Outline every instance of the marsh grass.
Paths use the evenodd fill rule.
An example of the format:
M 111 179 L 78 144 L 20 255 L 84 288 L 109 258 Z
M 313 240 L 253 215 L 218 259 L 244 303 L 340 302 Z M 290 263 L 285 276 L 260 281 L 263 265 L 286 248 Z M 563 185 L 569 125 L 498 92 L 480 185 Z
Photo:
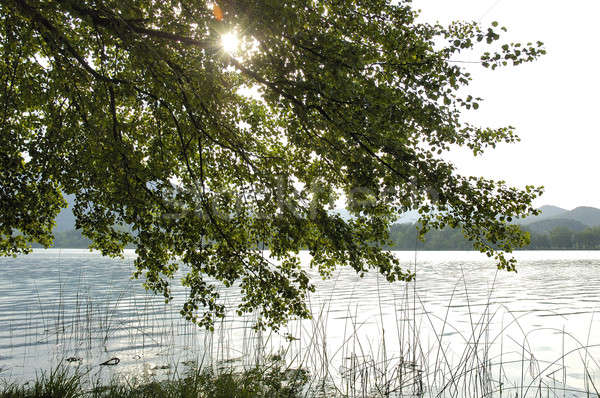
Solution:
M 49 371 L 42 371 L 33 382 L 28 382 L 22 385 L 11 383 L 5 383 L 0 390 L 0 397 L 5 398 L 75 398 L 81 396 L 82 386 L 84 385 L 81 376 L 78 372 L 72 372 L 64 366 L 60 365 Z
M 5 384 L 0 390 L 0 398 L 75 398 L 79 397 L 100 398 L 152 398 L 156 397 L 175 398 L 196 398 L 200 397 L 213 398 L 245 398 L 255 397 L 288 398 L 300 397 L 301 388 L 306 382 L 308 374 L 302 371 L 290 371 L 273 362 L 239 372 L 229 369 L 214 373 L 210 368 L 202 369 L 190 369 L 182 376 L 164 380 L 139 380 L 133 379 L 126 382 L 115 380 L 107 384 L 99 384 L 91 387 L 85 382 L 80 372 L 61 364 L 48 373 L 42 372 L 32 385 Z
M 232 320 L 226 318 L 210 333 L 197 330 L 194 326 L 172 315 L 166 306 L 160 306 L 149 296 L 128 296 L 124 290 L 108 298 L 92 297 L 82 289 L 68 306 L 62 293 L 58 294 L 55 311 L 49 311 L 38 296 L 40 311 L 37 322 L 45 329 L 37 342 L 51 341 L 63 349 L 54 367 L 37 374 L 33 381 L 18 384 L 6 382 L 0 389 L 0 398 L 143 397 L 446 397 L 456 398 L 483 397 L 600 397 L 600 364 L 594 354 L 600 351 L 600 346 L 591 341 L 596 332 L 591 323 L 584 342 L 566 329 L 536 328 L 527 330 L 521 320 L 528 314 L 516 314 L 501 305 L 494 304 L 494 286 L 490 288 L 484 303 L 472 301 L 468 285 L 463 275 L 461 285 L 456 285 L 443 312 L 430 312 L 412 283 L 396 287 L 403 290 L 393 301 L 394 322 L 384 316 L 385 287 L 378 288 L 379 314 L 372 314 L 378 321 L 378 330 L 366 336 L 363 332 L 366 322 L 360 315 L 358 306 L 347 306 L 341 339 L 331 340 L 332 297 L 311 305 L 313 315 L 310 321 L 293 323 L 289 332 L 297 339 L 287 342 L 276 333 L 256 331 L 250 327 L 256 319 Z M 120 354 L 109 347 L 115 335 L 125 339 L 144 365 L 144 372 L 129 372 L 119 365 L 109 371 L 99 365 L 97 358 Z M 561 337 L 554 359 L 540 359 L 531 338 L 544 329 Z M 454 326 L 450 320 L 454 300 L 459 293 L 468 308 L 468 323 Z M 148 352 L 155 352 L 160 361 L 158 368 L 168 370 L 162 373 L 147 366 Z M 122 307 L 135 308 L 138 315 L 135 320 L 121 320 Z M 70 363 L 64 362 L 68 358 L 77 360 Z

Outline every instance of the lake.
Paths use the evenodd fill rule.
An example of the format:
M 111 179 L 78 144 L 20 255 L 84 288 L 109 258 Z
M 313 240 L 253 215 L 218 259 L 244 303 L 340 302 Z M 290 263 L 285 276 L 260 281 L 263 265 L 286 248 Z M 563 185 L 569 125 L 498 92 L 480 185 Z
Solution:
M 305 367 L 349 391 L 372 389 L 383 382 L 429 395 L 436 391 L 458 389 L 465 385 L 482 395 L 501 390 L 517 392 L 519 396 L 534 396 L 553 388 L 576 397 L 575 390 L 600 388 L 600 316 L 596 315 L 600 302 L 600 251 L 517 251 L 518 274 L 495 270 L 492 260 L 477 252 L 395 252 L 405 266 L 417 271 L 416 282 L 389 284 L 373 273 L 359 279 L 351 270 L 342 269 L 329 280 L 316 279 L 317 291 L 310 298 L 313 320 L 292 321 L 284 331 L 297 338 L 289 343 L 279 334 L 251 330 L 252 318 L 226 317 L 210 334 L 182 320 L 178 312 L 186 293 L 176 280 L 173 284 L 174 301 L 169 304 L 142 289 L 140 280 L 130 280 L 134 253 L 127 250 L 124 259 L 112 260 L 86 250 L 49 249 L 14 258 L 0 258 L 0 375 L 4 380 L 26 380 L 70 357 L 69 366 L 81 366 L 97 377 L 128 375 L 166 377 L 192 363 L 249 365 L 269 354 L 277 353 L 290 363 Z M 236 290 L 223 291 L 224 299 L 232 305 L 239 301 Z M 102 362 L 119 357 L 118 366 L 99 366 Z M 308 263 L 308 253 L 300 253 L 304 263 Z

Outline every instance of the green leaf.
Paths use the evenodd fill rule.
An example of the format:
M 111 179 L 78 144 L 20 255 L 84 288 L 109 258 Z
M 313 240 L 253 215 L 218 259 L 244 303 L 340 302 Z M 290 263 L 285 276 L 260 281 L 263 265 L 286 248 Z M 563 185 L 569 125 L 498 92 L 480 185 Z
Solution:
M 306 8 L 306 1 L 262 2 L 222 2 L 222 18 L 216 19 L 205 1 L 133 1 L 31 1 L 0 1 L 0 75 L 6 80 L 0 93 L 3 121 L 0 132 L 0 255 L 27 253 L 31 244 L 52 245 L 54 219 L 64 205 L 63 194 L 74 195 L 73 210 L 81 235 L 104 255 L 119 256 L 128 245 L 136 247 L 135 277 L 142 277 L 147 288 L 171 300 L 170 283 L 180 267 L 185 270 L 182 280 L 190 295 L 182 307 L 181 316 L 209 329 L 227 313 L 261 313 L 257 328 L 279 328 L 288 318 L 308 318 L 307 297 L 314 287 L 297 253 L 308 249 L 313 267 L 326 279 L 336 267 L 350 267 L 359 275 L 377 271 L 389 281 L 409 281 L 415 276 L 384 248 L 390 242 L 390 227 L 399 212 L 422 208 L 421 232 L 457 225 L 473 247 L 495 257 L 500 268 L 514 269 L 514 263 L 497 250 L 507 251 L 522 244 L 526 235 L 506 227 L 500 218 L 525 216 L 542 189 L 519 190 L 494 181 L 467 179 L 457 174 L 453 164 L 437 155 L 453 146 L 464 146 L 476 155 L 500 142 L 516 141 L 508 131 L 471 126 L 461 122 L 462 93 L 472 76 L 455 62 L 456 51 L 477 41 L 484 47 L 500 36 L 473 23 L 458 23 L 445 27 L 422 23 L 409 2 L 361 2 L 343 0 Z M 514 64 L 528 62 L 545 53 L 540 41 L 512 53 L 509 46 L 502 55 L 488 49 L 481 54 L 481 65 L 495 69 L 508 53 Z M 241 288 L 242 301 L 232 309 L 220 292 L 222 286 Z M 222 36 L 235 31 L 241 41 L 234 55 L 223 49 Z M 351 218 L 338 217 L 330 207 L 342 200 Z M 243 94 L 253 88 L 261 94 Z

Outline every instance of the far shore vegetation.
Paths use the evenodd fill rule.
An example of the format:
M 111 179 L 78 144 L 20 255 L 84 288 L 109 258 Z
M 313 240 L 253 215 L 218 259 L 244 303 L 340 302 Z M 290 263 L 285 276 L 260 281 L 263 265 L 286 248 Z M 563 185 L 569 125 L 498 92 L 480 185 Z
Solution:
M 441 230 L 428 231 L 423 242 L 417 238 L 417 226 L 413 223 L 398 223 L 391 226 L 390 231 L 390 237 L 392 244 L 384 247 L 389 250 L 449 250 L 473 250 L 473 244 L 465 238 L 459 229 L 446 228 Z M 546 232 L 529 231 L 526 226 L 521 228 L 530 233 L 530 244 L 520 250 L 600 250 L 600 227 L 589 227 L 579 231 L 574 231 L 564 226 L 558 226 Z M 83 236 L 79 230 L 55 232 L 54 248 L 87 248 L 91 244 L 90 240 Z M 42 247 L 40 244 L 33 247 Z M 134 248 L 130 244 L 129 248 Z

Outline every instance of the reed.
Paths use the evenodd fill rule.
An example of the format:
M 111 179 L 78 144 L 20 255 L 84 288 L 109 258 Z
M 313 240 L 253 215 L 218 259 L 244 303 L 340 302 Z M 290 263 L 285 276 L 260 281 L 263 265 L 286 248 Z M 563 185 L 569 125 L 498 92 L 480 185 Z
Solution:
M 590 325 L 584 342 L 568 330 L 557 328 L 551 330 L 560 341 L 555 358 L 543 360 L 532 339 L 536 334 L 551 328 L 534 328 L 527 330 L 521 319 L 528 314 L 517 314 L 494 302 L 494 285 L 490 288 L 484 301 L 472 299 L 464 276 L 460 285 L 456 285 L 444 312 L 431 312 L 418 293 L 415 283 L 396 285 L 392 302 L 388 284 L 378 285 L 378 312 L 369 322 L 378 322 L 376 332 L 360 315 L 357 306 L 347 306 L 341 338 L 331 339 L 332 297 L 311 303 L 312 317 L 309 321 L 291 322 L 287 332 L 296 337 L 290 341 L 275 333 L 256 331 L 250 327 L 256 319 L 225 317 L 211 333 L 197 329 L 175 315 L 173 308 L 158 303 L 151 295 L 128 295 L 126 291 L 112 292 L 108 297 L 94 297 L 85 289 L 78 290 L 75 299 L 67 302 L 63 293 L 58 294 L 54 310 L 38 300 L 40 308 L 35 320 L 44 330 L 33 344 L 51 342 L 62 349 L 56 354 L 54 366 L 37 374 L 32 381 L 9 382 L 5 376 L 0 398 L 107 397 L 448 397 L 600 397 L 600 363 L 594 355 L 600 348 L 590 340 L 597 332 Z M 139 352 L 138 367 L 100 366 L 100 358 L 119 356 L 119 352 Z M 451 323 L 454 300 L 459 295 L 467 307 L 468 321 L 459 325 Z M 135 319 L 123 319 L 120 315 L 124 308 L 135 308 L 138 315 Z M 120 351 L 110 345 L 116 337 L 126 341 L 127 350 Z M 394 317 L 384 316 L 384 311 L 393 311 Z M 362 332 L 366 327 L 371 327 L 369 334 Z

